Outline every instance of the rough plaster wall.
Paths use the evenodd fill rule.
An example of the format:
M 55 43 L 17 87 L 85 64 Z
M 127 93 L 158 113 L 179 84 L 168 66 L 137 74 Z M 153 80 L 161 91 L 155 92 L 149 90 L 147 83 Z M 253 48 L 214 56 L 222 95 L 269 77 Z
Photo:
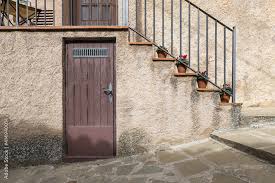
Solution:
M 254 0 L 256 1 L 245 0 L 241 1 L 237 0 L 211 0 L 207 1 L 201 0 L 192 0 L 192 2 L 200 7 L 204 10 L 223 22 L 230 27 L 237 26 L 237 42 L 238 46 L 237 55 L 237 101 L 244 103 L 244 106 L 275 106 L 275 94 L 274 90 L 275 86 L 275 51 L 275 0 Z M 171 37 L 171 17 L 170 0 L 165 0 L 165 46 L 170 49 Z M 210 76 L 213 81 L 214 77 L 213 73 L 214 65 L 214 23 L 209 18 L 209 52 Z M 191 55 L 193 62 L 197 60 L 197 42 L 196 38 L 197 34 L 197 11 L 192 9 L 191 19 L 192 19 L 191 25 L 192 39 L 191 43 L 193 52 L 195 50 Z M 179 45 L 179 1 L 174 1 L 174 54 L 178 55 Z M 187 11 L 188 13 L 188 4 L 183 1 L 183 52 L 188 54 L 188 44 L 187 39 L 188 33 L 187 29 L 188 23 Z M 219 52 L 218 57 L 219 62 L 218 67 L 220 73 L 218 80 L 223 77 L 223 63 L 223 31 L 221 27 L 218 27 L 218 36 L 219 34 L 218 48 Z M 156 42 L 161 44 L 161 1 L 156 1 Z M 200 57 L 203 70 L 205 67 L 205 16 L 201 15 L 201 55 Z M 153 11 L 152 4 L 152 0 L 147 0 L 147 35 L 152 38 L 152 18 Z M 141 14 L 138 21 L 138 30 L 144 33 L 144 0 L 139 1 L 138 9 Z M 227 35 L 228 43 L 227 56 L 230 63 L 231 57 L 231 38 Z M 136 20 L 130 17 L 130 25 L 135 27 Z M 135 14 L 135 4 L 130 10 L 130 16 Z M 230 77 L 231 69 L 231 64 L 228 63 L 228 72 L 227 76 Z M 218 81 L 219 85 L 223 85 L 223 81 Z
M 203 5 L 203 1 L 193 1 L 201 4 L 201 6 L 214 15 L 230 25 L 236 25 L 238 29 L 238 97 L 238 101 L 243 102 L 245 106 L 256 105 L 271 105 L 275 106 L 275 99 L 274 101 L 275 94 L 274 90 L 275 86 L 275 30 L 275 0 L 258 0 L 248 1 L 250 0 L 240 1 L 236 0 L 230 1 L 216 1 L 212 0 L 208 3 Z M 218 3 L 214 6 L 213 6 L 215 1 Z
M 5 120 L 9 120 L 9 135 L 11 160 L 21 164 L 27 163 L 54 162 L 61 160 L 63 152 L 63 124 L 62 85 L 63 81 L 62 64 L 62 37 L 116 37 L 117 41 L 116 67 L 117 79 L 117 117 L 116 121 L 117 127 L 118 155 L 127 155 L 151 150 L 156 148 L 194 140 L 206 137 L 215 129 L 234 127 L 232 120 L 231 107 L 218 107 L 219 97 L 217 93 L 197 93 L 195 78 L 175 78 L 173 74 L 175 68 L 173 63 L 152 63 L 152 47 L 128 46 L 127 32 L 26 32 L 14 31 L 16 32 L 0 32 L 0 69 L 0 89 L 1 93 L 0 104 L 1 125 Z

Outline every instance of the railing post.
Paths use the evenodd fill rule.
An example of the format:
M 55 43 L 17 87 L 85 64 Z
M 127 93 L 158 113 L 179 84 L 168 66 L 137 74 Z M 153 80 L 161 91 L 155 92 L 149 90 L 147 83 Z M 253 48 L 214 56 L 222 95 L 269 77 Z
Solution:
M 7 15 L 8 21 L 7 22 L 9 27 L 10 23 L 10 18 L 9 20 L 10 16 L 10 13 L 9 2 L 10 4 L 9 0 L 7 0 L 7 5 L 6 3 L 7 7 Z M 1 23 L 0 25 L 1 27 Z
M 16 0 L 16 26 L 19 26 L 19 0 Z
M 53 26 L 55 26 L 55 0 L 53 0 Z
M 147 0 L 144 0 L 144 35 L 147 36 Z
M 236 65 L 237 57 L 236 59 L 237 55 L 237 42 L 236 38 L 237 34 L 236 31 L 236 27 L 233 27 L 232 45 L 232 92 L 233 90 L 232 95 L 232 103 L 236 103 Z

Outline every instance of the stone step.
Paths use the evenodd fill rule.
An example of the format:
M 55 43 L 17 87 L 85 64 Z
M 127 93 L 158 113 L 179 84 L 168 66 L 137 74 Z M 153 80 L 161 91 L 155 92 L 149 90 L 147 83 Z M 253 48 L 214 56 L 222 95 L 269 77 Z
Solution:
M 129 42 L 129 45 L 135 46 L 133 45 L 140 46 L 150 46 L 154 45 L 150 42 Z
M 242 118 L 240 124 L 240 126 L 245 127 L 250 126 L 255 127 L 264 125 L 269 124 L 275 124 L 275 107 L 244 107 L 242 110 Z
M 251 155 L 253 155 L 268 162 L 272 164 L 275 164 L 275 125 L 270 125 L 272 126 L 267 126 L 260 128 L 243 128 L 236 130 L 215 132 L 210 135 L 212 139 L 214 139 L 227 145 L 231 147 L 239 150 Z
M 200 92 L 220 92 L 220 90 L 211 88 L 197 88 L 197 91 Z
M 177 59 L 171 58 L 153 58 L 152 60 L 155 62 L 163 62 L 161 61 L 166 62 L 173 62 Z
M 198 75 L 195 73 L 181 73 L 175 72 L 174 75 L 176 77 L 195 77 Z

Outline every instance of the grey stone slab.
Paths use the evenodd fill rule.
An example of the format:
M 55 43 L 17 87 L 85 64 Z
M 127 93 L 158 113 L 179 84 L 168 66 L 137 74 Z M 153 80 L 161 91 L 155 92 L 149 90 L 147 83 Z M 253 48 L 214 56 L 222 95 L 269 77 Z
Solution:
M 55 177 L 44 178 L 43 180 L 43 177 L 40 183 L 53 183 L 55 182 L 58 183 L 56 182 L 61 183 L 66 183 L 67 182 L 67 178 L 66 178 L 62 176 L 53 176 Z
M 102 175 L 109 174 L 113 174 L 113 168 L 120 165 L 122 163 L 118 162 L 120 163 L 110 164 L 106 165 L 97 167 L 95 170 L 96 174 L 104 174 Z
M 240 170 L 242 171 L 241 175 L 250 181 L 254 183 L 274 183 L 275 177 L 275 166 L 272 167 L 267 169 L 263 168 L 247 169 Z
M 173 152 L 165 151 L 161 151 L 157 153 L 158 158 L 161 163 L 169 163 L 173 162 L 180 161 L 184 160 L 188 158 L 184 153 L 180 152 Z
M 275 128 L 263 128 L 265 129 L 260 129 L 257 131 L 262 132 L 268 134 L 268 135 L 275 136 Z M 274 138 L 275 138 L 275 137 L 274 137 Z
M 158 173 L 163 171 L 163 168 L 155 166 L 152 166 L 146 165 L 144 166 L 134 174 L 151 174 Z
M 189 180 L 190 182 L 191 183 L 209 183 L 209 179 L 208 181 L 207 177 L 195 177 L 197 178 L 193 178 Z
M 102 176 L 89 176 L 84 178 L 78 179 L 78 181 L 76 182 L 81 183 L 108 183 L 112 182 L 112 179 L 110 177 Z
M 195 144 L 189 147 L 183 149 L 183 151 L 187 153 L 188 155 L 195 156 L 202 154 L 206 152 L 209 152 L 214 151 L 218 149 L 223 148 L 221 145 L 212 141 L 206 141 L 208 142 L 198 143 L 200 144 Z
M 263 148 L 261 148 L 261 149 L 274 155 L 275 155 L 275 144 L 274 146 Z
M 235 162 L 236 159 L 237 161 L 237 155 L 231 152 L 232 151 L 225 150 L 221 150 L 223 151 L 215 152 L 214 152 L 210 154 L 205 155 L 204 158 L 218 165 L 225 164 L 230 164 Z
M 120 177 L 112 181 L 112 183 L 128 183 L 129 182 L 127 177 Z
M 131 165 L 125 165 L 117 167 L 117 172 L 115 173 L 119 176 L 123 175 L 127 175 L 130 174 L 133 169 L 137 164 L 133 164 Z
M 179 163 L 178 163 L 174 165 L 176 170 L 179 172 L 180 172 L 181 175 L 185 176 L 189 176 L 201 173 L 201 172 L 209 170 L 209 167 L 203 163 L 198 159 L 194 159 L 196 160 L 190 160 L 185 162 Z
M 248 133 L 241 132 L 239 133 L 235 133 L 234 135 L 228 134 L 222 135 L 224 134 L 219 134 L 219 137 L 235 142 L 243 145 L 255 148 L 259 148 L 269 146 L 274 144 L 275 145 L 273 141 L 271 141 L 268 139 L 260 138 L 252 135 Z
M 161 180 L 156 180 L 152 179 L 151 181 L 150 179 L 150 183 L 175 183 L 177 182 L 173 182 Z
M 128 183 L 144 183 L 148 180 L 147 179 L 146 177 L 138 177 L 140 178 L 135 178 L 129 179 Z
M 211 183 L 246 183 L 246 182 L 240 179 L 229 175 L 219 174 L 215 174 L 214 173 L 213 178 Z

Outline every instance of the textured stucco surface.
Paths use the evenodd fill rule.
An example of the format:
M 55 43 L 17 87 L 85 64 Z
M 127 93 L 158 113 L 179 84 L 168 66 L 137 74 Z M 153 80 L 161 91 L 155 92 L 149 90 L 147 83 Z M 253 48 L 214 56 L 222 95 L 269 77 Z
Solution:
M 192 2 L 230 27 L 236 26 L 237 28 L 237 101 L 245 104 L 244 107 L 255 106 L 275 106 L 275 94 L 274 90 L 275 86 L 275 51 L 275 0 L 254 0 L 256 1 L 245 0 L 241 1 L 237 0 L 210 0 L 206 2 L 203 0 L 192 0 Z M 197 18 L 198 14 L 196 8 L 191 8 L 191 56 L 194 68 L 196 68 L 197 56 L 197 32 L 198 28 Z M 173 35 L 174 52 L 177 57 L 179 50 L 180 30 L 179 19 L 179 1 L 174 1 L 173 26 L 174 28 Z M 165 46 L 170 49 L 171 45 L 171 7 L 170 0 L 165 0 L 164 21 L 165 28 L 164 33 Z M 214 27 L 214 21 L 209 18 L 209 70 L 210 77 L 214 80 Z M 200 17 L 200 52 L 201 69 L 204 70 L 206 57 L 205 51 L 206 27 L 205 23 L 206 18 L 201 12 Z M 218 25 L 218 84 L 222 86 L 223 72 L 223 28 Z M 188 53 L 188 5 L 184 0 L 183 3 L 182 25 L 183 29 L 182 40 L 182 49 L 183 53 Z M 161 1 L 156 1 L 156 42 L 162 45 L 162 40 Z M 152 0 L 147 0 L 147 36 L 152 38 L 153 25 L 152 21 L 153 9 Z M 141 16 L 137 20 L 137 29 L 144 34 L 144 0 L 139 2 L 138 7 Z M 231 74 L 231 38 L 229 32 L 227 32 L 227 64 L 228 68 L 227 73 L 228 79 Z M 130 26 L 136 27 L 136 20 L 130 17 Z M 135 5 L 130 8 L 130 16 L 135 16 Z M 230 79 L 228 82 L 231 83 Z
M 163 148 L 169 145 L 190 141 L 206 137 L 215 129 L 235 127 L 232 121 L 232 106 L 219 106 L 219 93 L 197 93 L 196 88 L 196 78 L 175 78 L 173 74 L 175 68 L 173 63 L 152 63 L 152 47 L 136 46 L 128 46 L 127 32 L 99 32 L 95 31 L 87 32 L 24 32 L 16 31 L 12 32 L 0 32 L 0 69 L 0 89 L 1 93 L 0 104 L 1 119 L 10 121 L 9 127 L 11 160 L 21 163 L 54 162 L 61 160 L 63 153 L 63 89 L 62 44 L 63 37 L 116 37 L 117 47 L 116 60 L 117 96 L 117 117 L 116 121 L 117 127 L 118 155 L 125 155 L 143 152 L 158 148 Z

